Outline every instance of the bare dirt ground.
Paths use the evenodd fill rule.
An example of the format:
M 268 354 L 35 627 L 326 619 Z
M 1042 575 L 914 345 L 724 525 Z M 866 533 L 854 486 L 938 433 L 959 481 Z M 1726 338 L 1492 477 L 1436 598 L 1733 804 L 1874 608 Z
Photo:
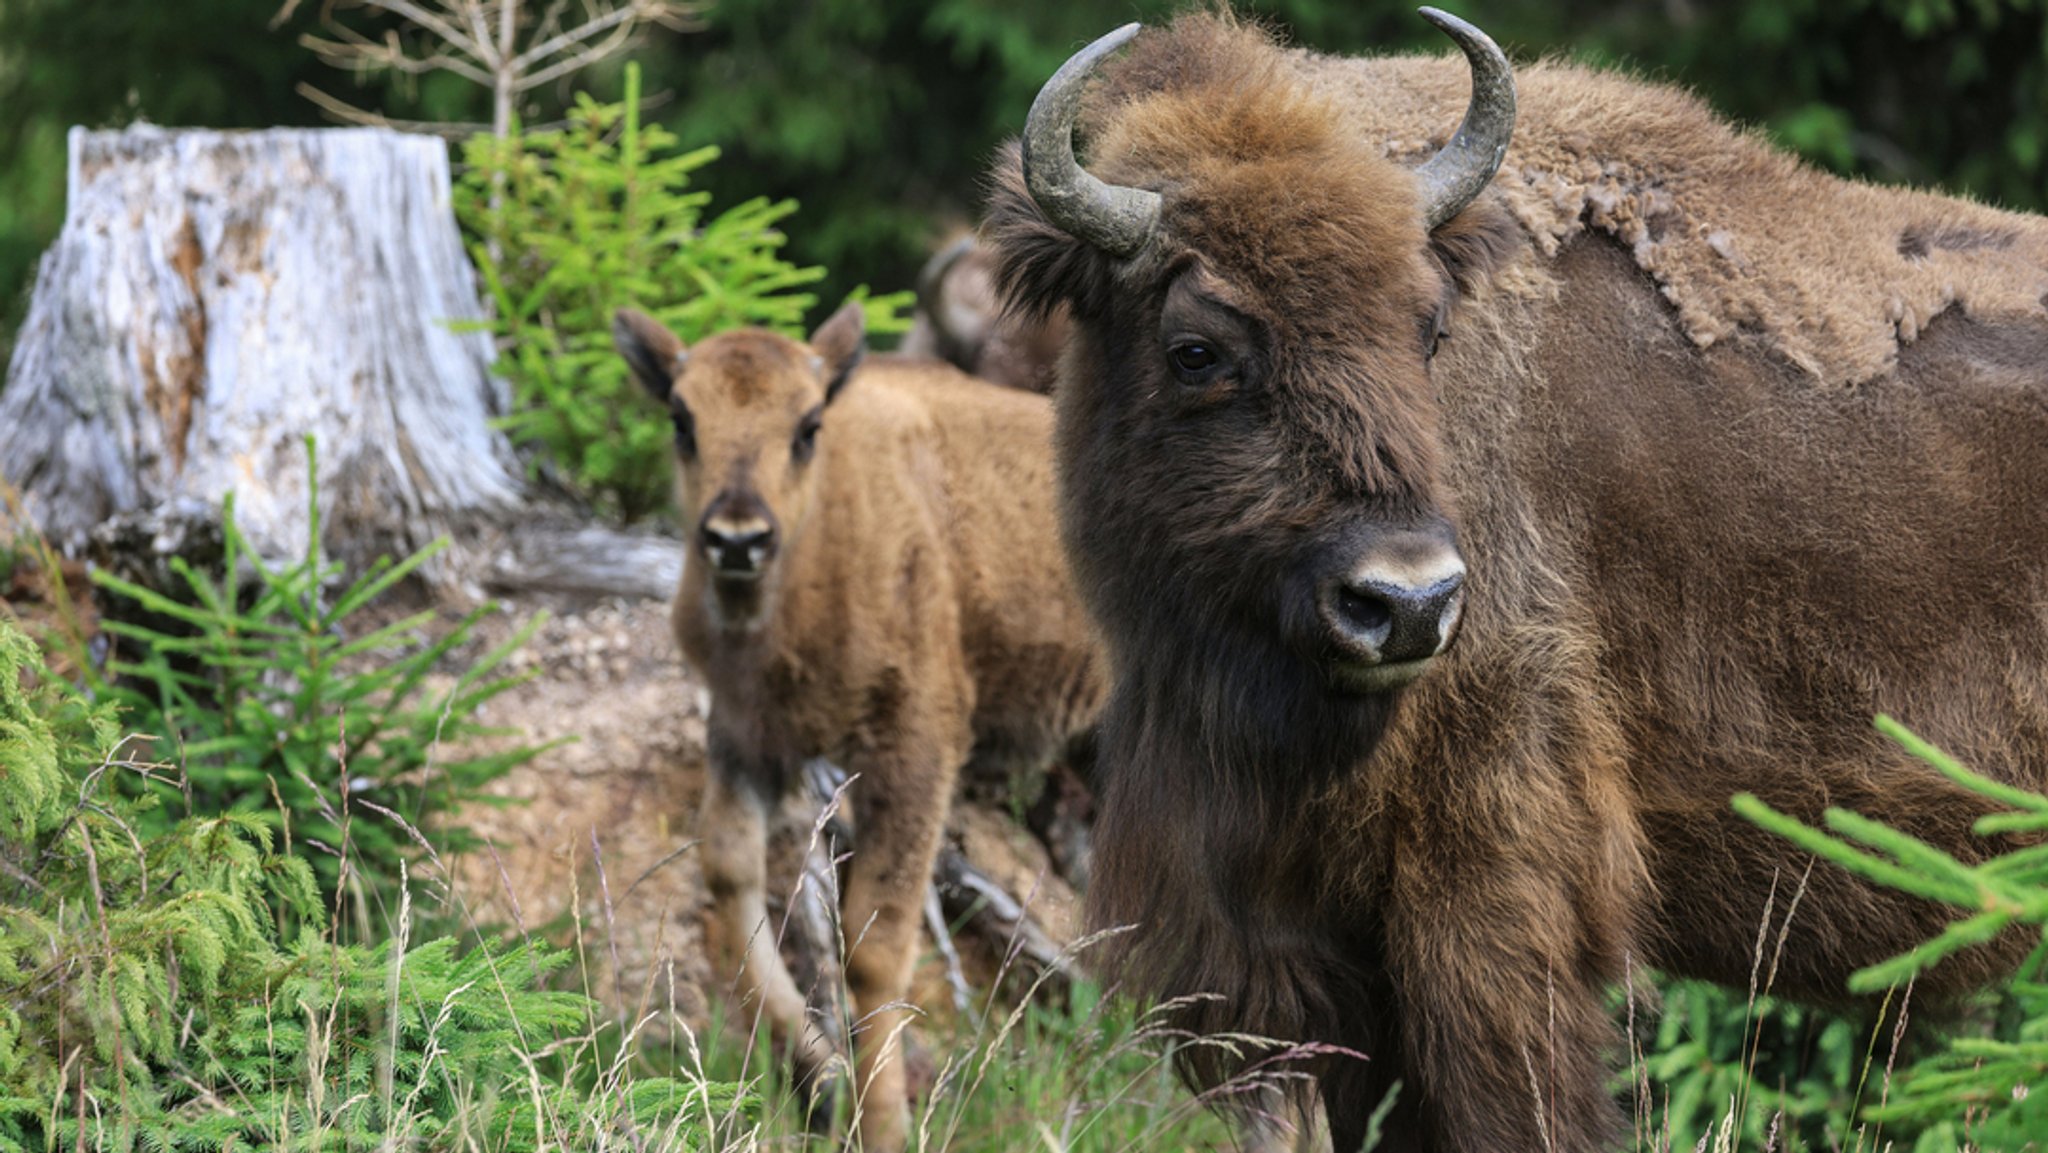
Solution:
M 563 742 L 497 782 L 490 792 L 513 803 L 503 806 L 474 806 L 458 818 L 491 847 L 452 863 L 456 890 L 467 915 L 484 924 L 513 928 L 596 949 L 588 968 L 606 981 L 595 992 L 612 1007 L 676 1008 L 695 1023 L 707 1019 L 706 989 L 711 979 L 699 923 L 703 894 L 698 867 L 689 849 L 705 771 L 703 694 L 675 659 L 662 605 L 620 602 L 553 614 L 509 665 L 534 677 L 484 705 L 481 721 L 520 730 L 531 743 Z M 525 625 L 540 609 L 516 604 L 480 627 L 480 646 L 493 646 Z

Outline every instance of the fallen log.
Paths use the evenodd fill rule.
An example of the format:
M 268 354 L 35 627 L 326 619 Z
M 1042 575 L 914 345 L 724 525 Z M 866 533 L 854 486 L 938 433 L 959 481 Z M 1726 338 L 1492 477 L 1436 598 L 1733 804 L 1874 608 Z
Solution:
M 617 596 L 664 600 L 673 596 L 680 582 L 684 558 L 684 545 L 673 538 L 586 525 L 528 525 L 511 528 L 497 535 L 483 579 L 490 590 L 508 593 L 540 592 L 588 596 Z

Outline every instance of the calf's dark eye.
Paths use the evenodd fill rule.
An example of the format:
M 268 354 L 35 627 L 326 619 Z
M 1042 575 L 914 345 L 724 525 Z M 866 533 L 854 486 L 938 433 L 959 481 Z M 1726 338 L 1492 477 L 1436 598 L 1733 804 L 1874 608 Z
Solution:
M 686 459 L 694 458 L 696 451 L 693 419 L 687 410 L 676 408 L 671 413 L 674 430 L 676 450 L 680 456 Z
M 798 463 L 807 463 L 815 453 L 816 439 L 821 423 L 820 419 L 815 413 L 807 416 L 800 422 L 792 441 L 792 458 Z

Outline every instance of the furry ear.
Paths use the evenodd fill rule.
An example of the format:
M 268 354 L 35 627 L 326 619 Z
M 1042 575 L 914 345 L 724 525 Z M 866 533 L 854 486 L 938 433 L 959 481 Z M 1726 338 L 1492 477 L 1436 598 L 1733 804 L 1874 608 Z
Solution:
M 830 402 L 845 385 L 865 353 L 865 317 L 862 304 L 849 300 L 812 334 L 809 344 L 812 350 L 820 359 L 822 372 L 826 380 L 826 404 Z
M 1510 262 L 1527 242 L 1519 226 L 1510 214 L 1495 201 L 1481 198 L 1430 234 L 1430 251 L 1445 275 L 1448 286 L 1463 294 L 1470 294 L 1477 285 Z
M 613 332 L 615 347 L 645 389 L 657 400 L 665 404 L 669 400 L 675 375 L 679 372 L 687 355 L 685 346 L 675 334 L 652 317 L 635 309 L 623 308 L 614 311 Z
M 1107 310 L 1111 292 L 1110 258 L 1049 222 L 1031 197 L 1023 180 L 1020 146 L 1013 140 L 1001 148 L 988 178 L 989 201 L 981 238 L 993 255 L 997 285 L 1006 312 L 1042 321 L 1066 302 L 1077 316 L 1099 315 Z

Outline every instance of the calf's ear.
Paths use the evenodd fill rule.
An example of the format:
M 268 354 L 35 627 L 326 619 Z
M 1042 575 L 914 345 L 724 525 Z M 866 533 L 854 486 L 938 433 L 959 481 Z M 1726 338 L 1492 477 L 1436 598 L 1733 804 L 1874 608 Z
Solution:
M 820 361 L 820 370 L 826 382 L 826 403 L 830 402 L 845 385 L 865 353 L 865 317 L 861 303 L 850 301 L 844 305 L 813 333 L 809 345 Z
M 658 401 L 665 403 L 669 400 L 674 378 L 681 368 L 686 356 L 685 346 L 675 334 L 652 317 L 635 309 L 622 308 L 615 311 L 612 329 L 616 348 L 642 386 Z

